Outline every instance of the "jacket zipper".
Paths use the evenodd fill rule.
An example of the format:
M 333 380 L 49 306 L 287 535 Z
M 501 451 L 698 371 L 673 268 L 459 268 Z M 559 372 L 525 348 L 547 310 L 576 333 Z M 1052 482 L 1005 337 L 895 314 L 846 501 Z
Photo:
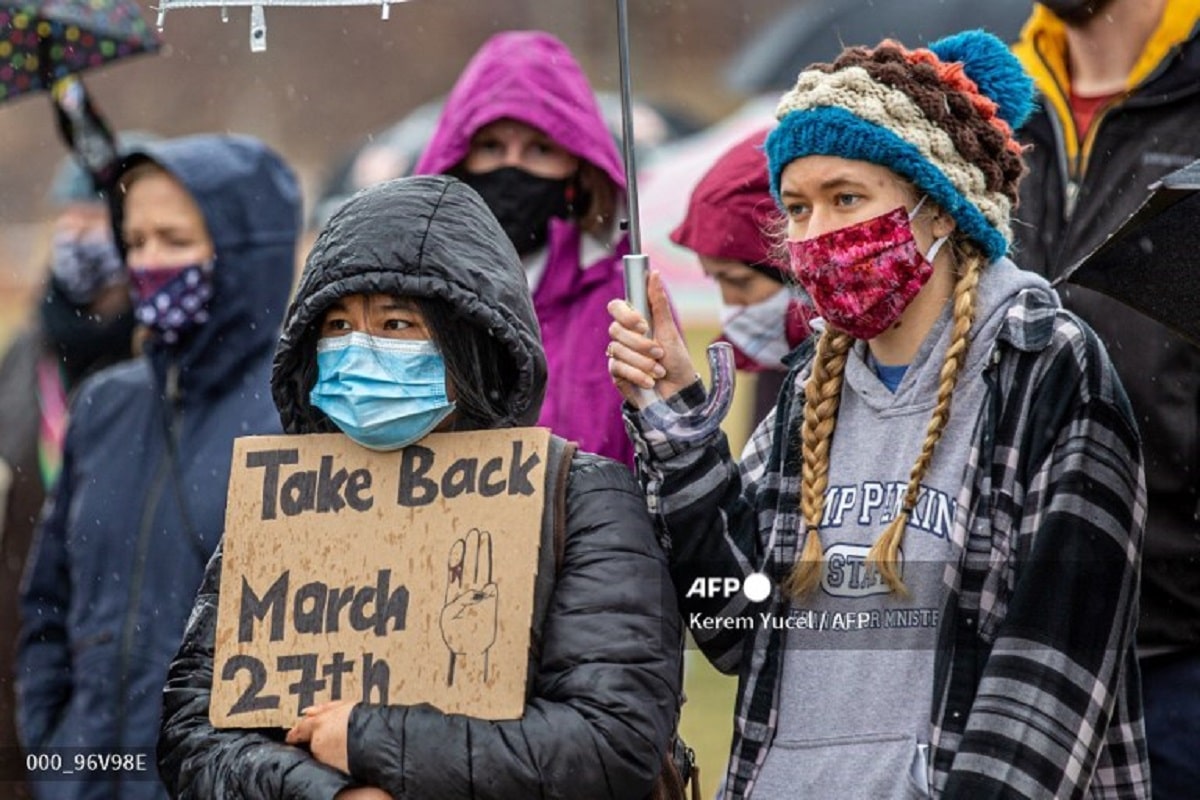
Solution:
M 1048 113 L 1047 117 L 1055 139 L 1055 149 L 1062 185 L 1062 191 L 1064 202 L 1060 220 L 1064 228 L 1073 214 L 1078 191 L 1078 186 L 1072 177 L 1071 167 L 1066 153 L 1065 138 L 1065 133 L 1062 120 L 1055 113 Z
M 148 550 L 153 531 L 153 523 L 169 471 L 163 468 L 161 455 L 154 471 L 154 479 L 147 496 L 140 523 L 133 573 L 129 593 L 129 603 L 122 630 L 118 667 L 116 730 L 118 748 L 123 747 L 127 712 L 126 696 L 129 680 L 129 661 L 135 642 L 135 632 L 145 574 Z M 179 413 L 179 367 L 172 362 L 168 367 L 166 377 L 166 412 L 170 418 L 170 427 L 174 431 Z M 119 775 L 114 775 L 114 786 L 119 785 Z
M 1056 140 L 1056 150 L 1063 187 L 1064 207 L 1061 219 L 1065 226 L 1073 214 L 1078 190 L 1078 186 L 1073 179 L 1073 172 L 1067 157 L 1065 139 L 1064 121 L 1060 119 L 1051 104 L 1046 115 L 1051 124 L 1051 128 Z M 1034 49 L 1050 77 L 1060 97 L 1069 103 L 1069 98 L 1065 89 L 1058 80 L 1057 76 L 1047 61 L 1040 48 L 1035 46 Z M 1076 167 L 1078 167 L 1078 153 L 1077 155 Z M 1080 142 L 1080 154 L 1083 147 Z M 1078 142 L 1078 131 L 1075 136 Z
M 1079 184 L 1082 184 L 1090 163 L 1090 155 L 1095 145 L 1101 124 L 1114 108 L 1121 104 L 1129 97 L 1129 93 L 1124 93 L 1119 97 L 1112 100 L 1097 110 L 1092 119 L 1084 141 L 1080 147 L 1080 162 L 1078 168 Z

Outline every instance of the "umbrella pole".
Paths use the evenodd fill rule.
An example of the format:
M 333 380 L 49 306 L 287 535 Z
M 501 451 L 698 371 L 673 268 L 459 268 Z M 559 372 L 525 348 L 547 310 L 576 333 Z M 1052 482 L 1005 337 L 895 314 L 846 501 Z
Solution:
M 630 254 L 623 258 L 626 300 L 650 323 L 650 313 L 646 285 L 648 270 L 648 258 L 642 253 L 637 184 L 636 156 L 634 144 L 628 13 L 626 0 L 616 0 L 617 10 L 620 92 L 622 127 L 622 145 L 627 192 L 628 212 L 628 229 Z
M 616 0 L 617 6 L 620 94 L 622 117 L 622 142 L 629 214 L 628 227 L 630 254 L 623 256 L 624 279 L 627 302 L 644 317 L 649 326 L 651 322 L 647 288 L 648 257 L 642 253 L 634 140 L 629 45 L 629 26 L 626 0 Z M 704 403 L 698 409 L 682 414 L 676 412 L 652 389 L 638 388 L 640 411 L 650 426 L 670 433 L 679 441 L 700 441 L 712 435 L 726 416 L 731 405 L 735 378 L 732 346 L 725 341 L 709 345 L 706 352 L 711 378 L 711 388 Z M 647 329 L 646 336 L 653 336 L 652 329 Z

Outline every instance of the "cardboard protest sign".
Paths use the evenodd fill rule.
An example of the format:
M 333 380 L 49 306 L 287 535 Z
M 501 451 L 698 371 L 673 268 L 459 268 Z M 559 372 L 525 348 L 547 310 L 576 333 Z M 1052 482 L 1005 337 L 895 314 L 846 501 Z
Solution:
M 381 453 L 362 448 L 341 434 L 241 438 L 235 441 L 226 519 L 210 717 L 215 727 L 291 727 L 302 709 L 320 701 L 343 699 L 402 704 L 429 702 L 446 712 L 491 719 L 517 719 L 523 712 L 542 515 L 546 502 L 544 479 L 550 432 L 529 428 L 432 435 L 398 452 Z

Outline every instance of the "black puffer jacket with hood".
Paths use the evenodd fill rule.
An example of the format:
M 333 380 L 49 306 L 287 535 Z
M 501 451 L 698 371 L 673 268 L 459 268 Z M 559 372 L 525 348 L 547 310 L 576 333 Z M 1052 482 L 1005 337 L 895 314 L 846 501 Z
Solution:
M 537 591 L 551 593 L 529 697 L 521 720 L 495 722 L 445 714 L 432 706 L 357 706 L 350 717 L 348 735 L 350 776 L 315 761 L 306 751 L 282 743 L 282 731 L 213 730 L 208 718 L 221 561 L 220 549 L 210 564 L 179 654 L 170 669 L 159 749 L 160 772 L 175 796 L 183 798 L 328 798 L 356 783 L 380 787 L 396 798 L 420 800 L 557 798 L 635 800 L 649 793 L 676 719 L 680 684 L 679 621 L 666 567 L 637 485 L 625 466 L 593 455 L 578 454 L 568 473 L 565 555 L 555 583 L 539 581 Z M 546 380 L 544 354 L 523 271 L 509 240 L 473 190 L 451 177 L 433 176 L 397 180 L 362 191 L 336 214 L 314 246 L 289 313 L 275 361 L 272 386 L 286 432 L 326 432 L 332 425 L 308 400 L 315 377 L 315 338 L 323 312 L 337 298 L 357 292 L 442 298 L 460 311 L 463 325 L 485 330 L 505 344 L 519 370 L 505 403 L 509 413 L 498 427 L 531 425 L 537 418 Z

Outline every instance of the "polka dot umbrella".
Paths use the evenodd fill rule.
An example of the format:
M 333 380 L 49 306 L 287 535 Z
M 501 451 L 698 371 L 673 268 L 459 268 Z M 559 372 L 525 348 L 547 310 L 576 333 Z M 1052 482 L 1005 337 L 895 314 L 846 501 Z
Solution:
M 132 55 L 156 51 L 160 44 L 157 32 L 144 20 L 137 0 L 0 0 L 0 103 L 30 92 L 48 89 L 58 80 Z

